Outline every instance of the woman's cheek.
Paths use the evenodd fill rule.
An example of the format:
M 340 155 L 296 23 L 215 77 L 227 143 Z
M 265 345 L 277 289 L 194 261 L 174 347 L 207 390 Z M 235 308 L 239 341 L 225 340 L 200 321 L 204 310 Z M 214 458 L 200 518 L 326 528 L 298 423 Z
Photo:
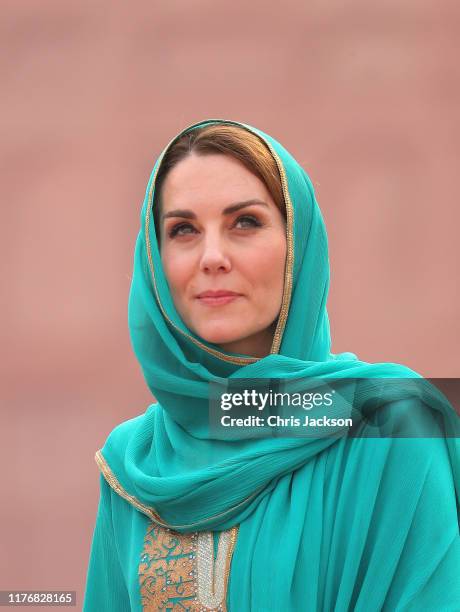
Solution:
M 191 260 L 182 254 L 175 253 L 170 251 L 169 253 L 165 253 L 164 261 L 167 262 L 164 268 L 167 279 L 171 287 L 177 290 L 184 287 L 185 284 L 190 273 L 191 264 Z

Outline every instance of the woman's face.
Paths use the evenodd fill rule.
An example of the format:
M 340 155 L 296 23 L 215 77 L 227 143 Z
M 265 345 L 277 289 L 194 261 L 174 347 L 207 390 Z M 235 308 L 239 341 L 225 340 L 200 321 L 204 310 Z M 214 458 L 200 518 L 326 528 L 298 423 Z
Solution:
M 225 351 L 260 357 L 269 353 L 274 331 L 282 300 L 286 251 L 285 221 L 264 183 L 235 158 L 221 154 L 199 155 L 192 153 L 172 168 L 166 176 L 162 186 L 160 224 L 162 262 L 176 308 L 185 324 L 205 341 L 219 345 Z

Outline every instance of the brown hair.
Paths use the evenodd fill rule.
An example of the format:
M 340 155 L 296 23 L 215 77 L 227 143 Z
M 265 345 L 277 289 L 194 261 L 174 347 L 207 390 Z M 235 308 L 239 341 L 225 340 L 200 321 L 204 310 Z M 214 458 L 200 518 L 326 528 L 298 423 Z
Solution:
M 154 216 L 158 240 L 160 236 L 159 218 L 162 184 L 167 174 L 174 166 L 193 152 L 199 155 L 214 154 L 220 154 L 229 155 L 241 161 L 246 167 L 250 171 L 263 181 L 278 208 L 279 208 L 286 220 L 286 212 L 283 192 L 278 167 L 270 151 L 260 138 L 251 132 L 241 127 L 227 124 L 212 124 L 208 126 L 193 129 L 182 136 L 171 145 L 163 158 L 156 178 Z

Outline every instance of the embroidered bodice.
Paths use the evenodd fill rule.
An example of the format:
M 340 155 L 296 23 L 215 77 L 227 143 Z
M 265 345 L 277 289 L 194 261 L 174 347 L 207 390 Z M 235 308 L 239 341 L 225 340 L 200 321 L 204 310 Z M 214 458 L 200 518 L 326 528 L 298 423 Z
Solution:
M 226 593 L 231 560 L 238 531 L 237 527 L 218 533 L 206 531 L 183 534 L 150 522 L 146 533 L 139 568 L 139 577 L 143 610 L 149 612 L 163 611 L 204 612 L 215 611 L 224 612 L 226 608 Z M 214 537 L 218 538 L 217 555 L 214 551 Z

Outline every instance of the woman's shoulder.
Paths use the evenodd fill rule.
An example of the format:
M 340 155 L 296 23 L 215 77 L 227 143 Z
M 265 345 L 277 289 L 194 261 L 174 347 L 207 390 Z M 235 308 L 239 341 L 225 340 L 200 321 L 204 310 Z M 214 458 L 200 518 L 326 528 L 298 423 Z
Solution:
M 108 434 L 104 444 L 104 447 L 113 443 L 118 444 L 129 439 L 137 429 L 139 425 L 145 417 L 144 413 L 123 421 L 117 424 Z
M 102 447 L 95 453 L 95 460 L 100 470 L 112 488 L 119 493 L 131 489 L 131 478 L 129 474 L 129 468 L 133 463 L 132 457 L 136 452 L 136 448 L 141 441 L 147 439 L 152 440 L 155 416 L 157 404 L 153 404 L 143 413 L 117 424 L 109 433 Z
M 138 435 L 141 431 L 146 432 L 153 433 L 154 412 L 157 404 L 153 404 L 148 407 L 146 411 L 141 414 L 118 423 L 109 433 L 101 450 L 102 453 L 109 453 L 115 449 L 119 452 L 127 447 L 130 441 Z

